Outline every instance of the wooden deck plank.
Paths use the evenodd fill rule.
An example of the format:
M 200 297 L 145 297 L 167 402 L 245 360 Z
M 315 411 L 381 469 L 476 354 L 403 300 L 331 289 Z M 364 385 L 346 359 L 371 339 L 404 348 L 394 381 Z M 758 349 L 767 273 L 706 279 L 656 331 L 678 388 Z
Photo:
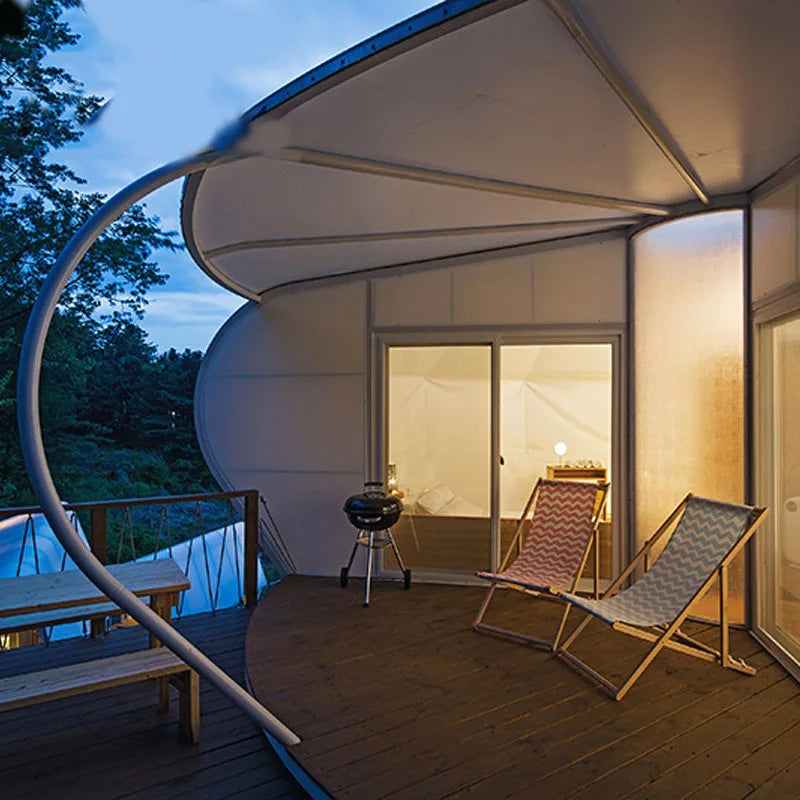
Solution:
M 456 784 L 448 783 L 446 791 L 451 791 L 462 783 L 466 775 L 488 770 L 491 763 L 496 764 L 496 771 L 501 770 L 509 764 L 508 752 L 493 752 L 504 747 L 526 747 L 525 742 L 535 731 L 539 747 L 549 742 L 559 743 L 566 737 L 584 734 L 587 727 L 585 710 L 580 707 L 574 712 L 557 701 L 552 708 L 547 705 L 550 700 L 558 701 L 562 699 L 548 691 L 548 702 L 535 702 L 527 715 L 516 715 L 508 726 L 490 726 L 485 732 L 486 738 L 499 740 L 500 744 L 487 745 L 479 739 L 466 746 L 447 731 L 446 746 L 440 746 L 436 739 L 428 735 L 428 746 L 414 741 L 405 749 L 390 738 L 387 749 L 393 751 L 381 760 L 382 770 L 367 759 L 359 761 L 357 769 L 346 776 L 349 783 L 362 780 L 359 790 L 365 795 L 380 790 L 399 789 L 410 780 L 409 775 L 398 769 L 388 778 L 382 773 L 415 756 L 415 778 L 428 774 L 436 783 L 445 780 L 442 774 L 449 770 Z M 600 714 L 611 714 L 614 719 L 619 717 L 619 708 L 595 689 L 551 658 L 538 668 L 537 681 L 546 683 L 545 669 L 581 691 L 587 702 L 596 704 Z M 334 770 L 326 775 L 326 780 L 333 780 L 344 770 Z M 685 687 L 681 677 L 675 685 L 679 691 Z M 637 707 L 628 706 L 627 712 L 632 713 Z M 362 781 L 371 776 L 374 780 Z M 546 715 L 552 710 L 551 719 Z M 434 721 L 438 723 L 439 713 Z
M 177 734 L 177 702 L 168 715 L 157 714 L 155 685 L 139 684 L 102 690 L 80 698 L 67 698 L 0 714 L 0 794 L 4 800 L 79 797 L 83 800 L 110 800 L 138 793 L 141 797 L 170 796 L 179 793 L 200 797 L 212 785 L 215 799 L 225 797 L 223 775 L 230 764 L 231 794 L 253 789 L 264 799 L 305 797 L 270 749 L 260 731 L 216 689 L 201 680 L 202 737 L 198 746 L 184 744 Z M 69 640 L 0 654 L 0 674 L 8 675 L 32 669 L 50 668 L 133 651 L 147 646 L 147 633 L 137 627 L 113 631 L 103 639 Z M 243 609 L 230 609 L 212 614 L 187 617 L 177 623 L 182 632 L 237 680 L 244 679 L 244 637 L 250 614 Z
M 601 698 L 592 713 L 563 714 L 564 708 L 554 708 L 556 714 L 548 716 L 544 708 L 541 714 L 534 714 L 510 728 L 493 731 L 480 742 L 473 742 L 469 748 L 460 743 L 437 754 L 432 752 L 429 768 L 430 781 L 425 784 L 425 789 L 444 794 L 470 785 L 470 793 L 476 797 L 487 796 L 487 792 L 502 792 L 501 796 L 520 790 L 527 793 L 536 781 L 537 798 L 541 790 L 539 782 L 550 776 L 562 775 L 570 785 L 574 780 L 573 769 L 584 759 L 596 752 L 606 753 L 611 747 L 616 751 L 609 756 L 614 760 L 621 731 L 631 731 L 634 736 L 654 721 L 678 707 L 694 702 L 699 695 L 688 691 L 685 683 L 678 681 L 670 693 L 668 686 L 661 704 L 638 704 L 622 709 L 594 689 L 594 698 Z M 394 796 L 412 797 L 421 789 L 418 781 Z M 363 794 L 376 789 L 376 785 L 362 785 L 359 789 Z M 408 777 L 398 776 L 401 781 L 408 784 Z M 418 763 L 415 777 L 419 777 L 421 770 Z M 446 764 L 441 763 L 442 756 L 447 757 Z M 557 788 L 552 796 L 561 796 Z
M 746 795 L 749 800 L 774 800 L 779 797 L 785 800 L 795 800 L 800 797 L 800 756 L 795 743 L 795 758 L 777 774 L 758 787 L 753 787 L 753 790 Z
M 800 723 L 789 728 L 767 744 L 764 748 L 759 749 L 703 787 L 701 791 L 702 797 L 711 800 L 736 800 L 750 796 L 755 787 L 767 784 L 795 761 L 800 755 L 798 751 L 798 740 L 800 736 Z M 796 791 L 800 794 L 800 782 L 795 782 Z M 788 793 L 774 796 L 787 797 Z
M 694 757 L 680 770 L 675 770 L 652 783 L 649 787 L 631 795 L 631 799 L 644 797 L 662 800 L 666 798 L 685 797 L 701 792 L 713 780 L 778 737 L 785 731 L 797 726 L 798 720 L 796 705 L 790 700 L 797 700 L 799 695 L 797 685 L 787 677 L 776 686 L 776 691 L 762 703 L 753 718 L 741 720 L 738 728 L 734 728 L 734 732 L 703 753 Z M 698 769 L 702 763 L 702 771 Z M 779 686 L 783 691 L 778 692 Z
M 649 785 L 655 780 L 674 770 L 681 769 L 695 756 L 707 750 L 730 733 L 732 713 L 740 717 L 760 708 L 766 698 L 763 687 L 769 689 L 787 680 L 782 670 L 774 665 L 769 665 L 758 672 L 759 683 L 752 685 L 750 695 L 742 697 L 735 686 L 728 687 L 716 702 L 717 712 L 706 709 L 709 717 L 696 726 L 679 727 L 672 737 L 650 742 L 651 746 L 640 754 L 632 753 L 615 753 L 615 762 L 605 775 L 599 775 L 584 790 L 575 795 L 575 800 L 589 800 L 600 795 L 623 797 Z
M 745 631 L 731 631 L 733 654 L 750 659 L 760 670 L 753 678 L 672 652 L 662 653 L 623 702 L 615 703 L 590 682 L 545 651 L 473 632 L 470 625 L 485 591 L 468 587 L 415 585 L 409 593 L 377 582 L 370 609 L 361 609 L 357 586 L 343 590 L 331 579 L 292 578 L 273 588 L 256 611 L 247 634 L 248 673 L 255 693 L 304 738 L 289 751 L 335 798 L 412 800 L 462 796 L 564 798 L 619 797 L 652 784 L 655 769 L 690 774 L 679 787 L 682 792 L 727 790 L 745 777 L 768 786 L 783 774 L 794 775 L 789 736 L 800 719 L 800 689 Z M 648 646 L 593 623 L 577 642 L 613 678 L 629 671 Z M 558 617 L 558 607 L 508 592 L 500 593 L 492 611 L 492 623 L 544 633 Z M 686 632 L 714 645 L 719 633 L 713 626 L 690 623 Z M 740 723 L 746 732 L 731 735 Z

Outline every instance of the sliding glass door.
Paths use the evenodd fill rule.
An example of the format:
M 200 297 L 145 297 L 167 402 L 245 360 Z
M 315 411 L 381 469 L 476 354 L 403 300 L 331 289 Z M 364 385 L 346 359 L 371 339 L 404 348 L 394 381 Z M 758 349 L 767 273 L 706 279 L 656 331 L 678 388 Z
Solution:
M 403 557 L 412 569 L 465 574 L 496 568 L 538 477 L 597 480 L 610 478 L 612 415 L 612 343 L 505 344 L 498 337 L 491 344 L 388 346 L 386 361 L 386 479 L 404 500 L 405 512 L 393 531 Z M 611 577 L 611 521 L 605 518 L 601 527 L 601 577 Z M 387 550 L 384 565 L 391 569 L 397 565 Z
M 439 346 L 391 347 L 388 351 L 388 438 L 386 475 L 402 498 L 406 511 L 393 532 L 403 558 L 408 567 L 463 572 L 489 569 L 491 565 L 490 467 L 491 385 L 491 346 Z M 390 551 L 385 551 L 386 566 L 393 567 L 395 563 Z
M 772 513 L 757 538 L 757 595 L 756 626 L 766 636 L 796 664 L 800 664 L 800 405 L 797 400 L 800 395 L 800 314 L 760 326 L 759 330 L 758 401 L 759 435 L 759 502 L 769 506 Z
M 612 401 L 612 348 L 610 344 L 541 344 L 537 345 L 509 345 L 500 347 L 500 437 L 501 467 L 500 471 L 501 551 L 505 552 L 511 534 L 538 477 L 580 480 L 606 480 L 610 478 Z M 601 578 L 611 578 L 611 519 L 607 514 L 601 524 Z

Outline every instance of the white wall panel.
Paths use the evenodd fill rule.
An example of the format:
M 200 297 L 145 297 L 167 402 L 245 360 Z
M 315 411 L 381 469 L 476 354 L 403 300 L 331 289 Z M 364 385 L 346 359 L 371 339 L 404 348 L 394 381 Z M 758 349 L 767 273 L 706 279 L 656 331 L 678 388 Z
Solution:
M 624 322 L 626 316 L 625 239 L 615 239 L 606 242 L 568 248 L 562 248 L 535 253 L 533 260 L 533 313 L 535 322 L 556 324 L 573 323 Z
M 336 285 L 283 292 L 265 300 L 261 306 L 250 305 L 235 322 L 235 330 L 225 334 L 214 344 L 214 375 L 254 375 L 363 372 L 364 362 L 366 311 L 366 287 L 362 281 L 352 284 Z
M 312 287 L 276 295 L 259 307 L 252 304 L 229 321 L 207 354 L 197 394 L 197 421 L 204 452 L 223 484 L 239 488 L 256 488 L 266 498 L 287 545 L 301 572 L 312 574 L 335 574 L 348 556 L 354 532 L 340 509 L 345 498 L 360 489 L 364 476 L 366 324 L 367 286 L 363 280 L 352 284 Z
M 480 262 L 373 280 L 374 322 L 380 327 L 409 325 L 448 326 L 530 324 L 587 324 L 625 321 L 626 275 L 626 246 L 624 238 L 614 238 L 607 241 L 538 251 L 528 255 L 489 259 Z
M 798 273 L 797 266 L 798 210 L 797 198 L 798 188 L 796 181 L 783 186 L 773 193 L 754 203 L 752 213 L 752 297 L 756 299 L 781 286 L 795 279 Z
M 364 375 L 324 376 L 247 377 L 243 378 L 222 377 L 208 380 L 206 412 L 213 425 L 207 433 L 218 459 L 230 467 L 250 469 L 335 471 L 357 471 L 363 468 L 364 442 Z
M 278 524 L 282 537 L 291 549 L 299 573 L 311 575 L 331 575 L 339 573 L 339 569 L 347 563 L 355 539 L 355 530 L 350 524 L 342 509 L 344 499 L 360 490 L 362 474 L 280 473 L 235 470 L 230 474 L 238 485 L 256 488 L 260 491 Z M 359 549 L 350 575 L 361 577 L 364 573 L 364 548 Z M 354 603 L 361 603 L 363 590 L 351 585 L 346 591 L 352 591 Z
M 453 298 L 454 320 L 455 324 L 499 324 L 530 323 L 532 318 L 531 275 L 531 255 L 495 260 L 486 263 L 464 266 L 453 270 Z
M 439 325 L 451 323 L 452 293 L 450 269 L 443 269 L 409 274 L 373 280 L 374 314 L 374 323 L 378 326 L 409 325 Z

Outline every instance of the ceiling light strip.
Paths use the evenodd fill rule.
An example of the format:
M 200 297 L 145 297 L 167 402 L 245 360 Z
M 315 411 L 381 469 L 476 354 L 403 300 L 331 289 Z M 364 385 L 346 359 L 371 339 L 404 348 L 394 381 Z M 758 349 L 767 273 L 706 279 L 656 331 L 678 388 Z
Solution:
M 590 31 L 571 0 L 542 0 L 555 13 L 584 52 L 687 184 L 704 204 L 709 203 L 709 197 L 700 179 L 665 128 L 650 111 L 648 106 L 627 81 L 608 55 L 600 42 Z
M 283 159 L 303 164 L 402 179 L 507 195 L 512 195 L 546 200 L 556 202 L 616 209 L 638 214 L 665 216 L 669 215 L 669 210 L 663 206 L 616 198 L 541 187 L 520 183 L 448 172 L 312 149 L 296 147 L 285 147 L 280 152 Z

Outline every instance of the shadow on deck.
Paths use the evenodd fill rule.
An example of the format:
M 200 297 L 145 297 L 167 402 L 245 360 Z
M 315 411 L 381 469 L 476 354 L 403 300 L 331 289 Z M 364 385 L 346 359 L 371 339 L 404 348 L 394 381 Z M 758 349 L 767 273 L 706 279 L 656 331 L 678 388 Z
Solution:
M 184 798 L 218 800 L 225 798 L 268 800 L 305 797 L 286 772 L 255 725 L 215 689 L 201 680 L 201 728 L 199 745 L 186 745 L 178 734 L 176 695 L 168 715 L 158 714 L 156 682 L 149 681 L 0 713 L 0 798 L 33 798 L 37 800 L 137 798 Z M 0 677 L 124 653 L 147 646 L 147 635 L 138 628 L 112 631 L 104 640 L 66 640 L 0 654 Z M 186 617 L 176 627 L 239 682 L 244 674 L 244 636 L 251 615 L 240 608 Z
M 622 702 L 616 702 L 549 653 L 472 632 L 470 624 L 484 592 L 470 588 L 415 584 L 409 593 L 392 583 L 375 583 L 371 608 L 361 609 L 361 580 L 342 590 L 336 580 L 293 577 L 274 587 L 256 609 L 247 636 L 247 669 L 254 693 L 304 740 L 289 752 L 334 798 L 433 798 L 472 796 L 479 798 L 664 798 L 779 798 L 800 796 L 800 686 L 744 631 L 732 631 L 731 651 L 759 669 L 752 678 L 673 652 L 663 652 Z M 576 644 L 575 651 L 614 678 L 632 669 L 646 646 L 594 622 Z M 555 626 L 557 606 L 502 591 L 486 621 L 545 633 Z M 712 644 L 718 629 L 690 622 L 687 631 Z

